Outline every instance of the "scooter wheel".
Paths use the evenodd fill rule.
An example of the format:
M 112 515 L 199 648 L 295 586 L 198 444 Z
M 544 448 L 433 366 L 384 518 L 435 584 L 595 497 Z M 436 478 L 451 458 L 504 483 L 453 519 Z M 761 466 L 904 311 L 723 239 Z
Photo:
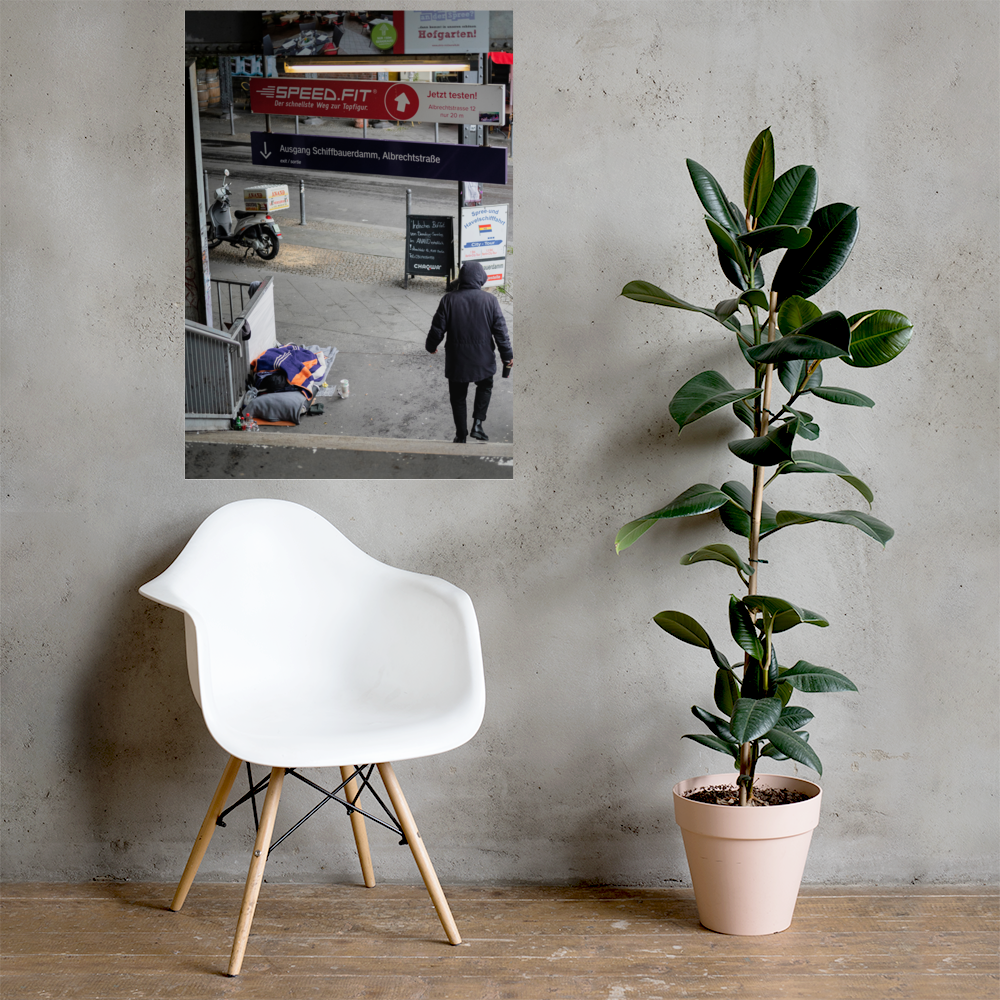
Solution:
M 272 259 L 277 255 L 279 248 L 279 242 L 277 237 L 270 229 L 261 229 L 257 236 L 260 246 L 255 252 L 261 259 L 268 260 Z
M 210 239 L 206 242 L 209 249 L 214 249 L 220 245 L 222 241 L 221 239 Z

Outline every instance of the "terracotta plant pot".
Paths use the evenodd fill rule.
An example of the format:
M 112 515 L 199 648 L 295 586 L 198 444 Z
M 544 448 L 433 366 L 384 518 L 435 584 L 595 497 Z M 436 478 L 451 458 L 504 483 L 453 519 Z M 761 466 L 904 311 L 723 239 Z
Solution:
M 760 807 L 744 807 L 709 804 L 686 799 L 683 794 L 699 787 L 736 784 L 734 772 L 697 777 L 680 782 L 673 789 L 675 819 L 682 832 L 701 924 L 712 930 L 730 935 L 762 935 L 780 932 L 790 926 L 813 830 L 820 819 L 821 788 L 811 781 L 783 775 L 756 775 L 758 787 L 788 788 L 811 796 L 807 800 L 787 805 Z

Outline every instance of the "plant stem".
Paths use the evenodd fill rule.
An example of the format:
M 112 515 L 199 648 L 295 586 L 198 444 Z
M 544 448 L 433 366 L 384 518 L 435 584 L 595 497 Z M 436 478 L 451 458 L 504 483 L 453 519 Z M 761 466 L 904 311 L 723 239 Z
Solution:
M 753 483 L 749 545 L 749 561 L 754 571 L 750 578 L 748 586 L 748 596 L 756 595 L 758 591 L 759 564 L 759 547 L 764 485 L 764 468 L 756 464 L 753 468 Z M 770 401 L 774 367 L 769 363 L 764 369 L 763 395 L 760 399 L 760 418 L 758 422 L 758 436 L 763 436 L 768 431 Z M 776 330 L 777 292 L 770 293 L 767 329 L 769 343 L 774 342 Z M 752 743 L 740 745 L 740 764 L 741 776 L 750 775 L 753 757 Z M 752 788 L 740 783 L 740 806 L 750 805 Z M 749 654 L 745 659 L 745 670 L 749 668 Z

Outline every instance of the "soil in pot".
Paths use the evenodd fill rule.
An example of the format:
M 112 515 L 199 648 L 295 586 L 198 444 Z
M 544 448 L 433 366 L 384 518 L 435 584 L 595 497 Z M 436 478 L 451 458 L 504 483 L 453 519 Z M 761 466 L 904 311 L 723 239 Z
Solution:
M 739 791 L 736 785 L 714 785 L 694 789 L 686 793 L 683 797 L 700 802 L 718 805 L 739 805 Z M 811 796 L 799 791 L 788 788 L 759 787 L 754 786 L 751 806 L 760 806 L 784 805 L 804 801 Z

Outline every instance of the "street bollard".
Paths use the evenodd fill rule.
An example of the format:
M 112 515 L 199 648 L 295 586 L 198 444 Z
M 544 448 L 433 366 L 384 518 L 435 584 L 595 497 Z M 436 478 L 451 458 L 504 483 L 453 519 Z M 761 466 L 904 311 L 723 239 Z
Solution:
M 305 209 L 305 196 L 304 179 L 300 179 L 299 193 L 300 195 L 300 225 L 304 226 L 306 224 Z
M 409 228 L 408 219 L 411 214 L 412 204 L 412 189 L 406 188 L 406 212 L 405 239 L 408 240 L 409 236 Z M 404 263 L 404 280 L 403 285 L 404 289 L 408 289 L 408 280 L 409 274 Z M 404 260 L 408 262 L 408 250 L 404 255 Z

